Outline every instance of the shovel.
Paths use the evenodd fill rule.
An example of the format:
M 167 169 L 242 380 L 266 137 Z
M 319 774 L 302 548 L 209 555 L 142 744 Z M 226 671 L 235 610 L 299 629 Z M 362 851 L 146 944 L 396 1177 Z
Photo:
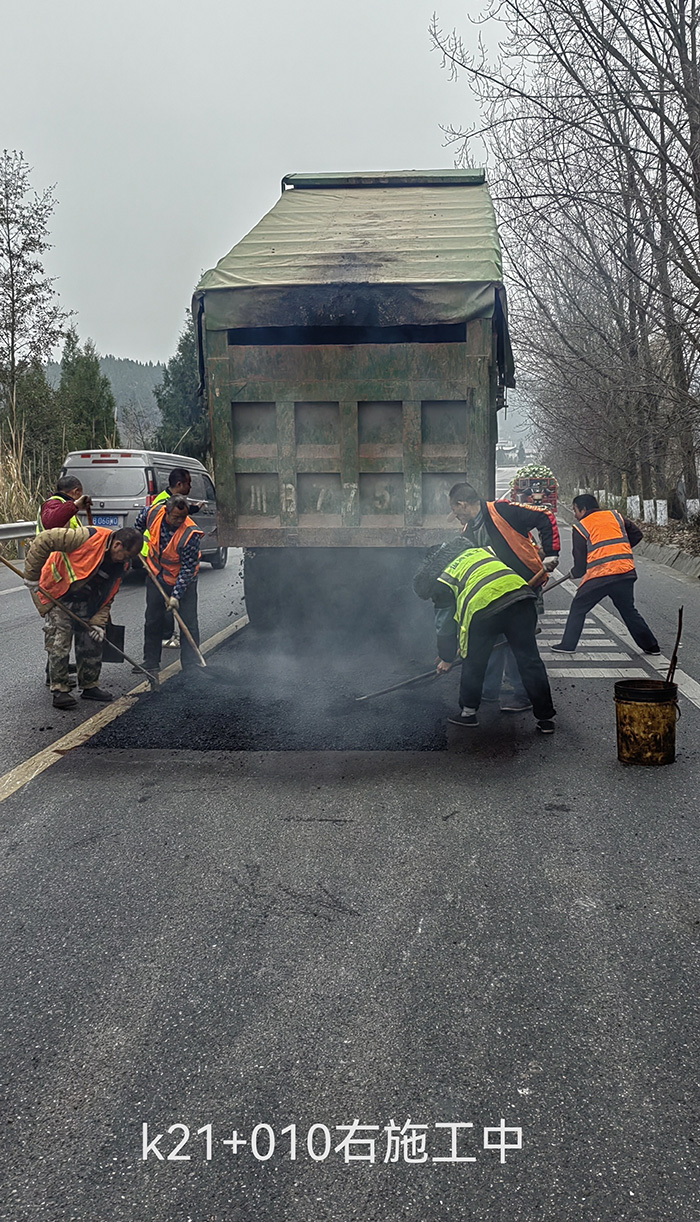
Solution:
M 160 688 L 158 676 L 153 674 L 137 663 L 115 645 L 110 643 L 111 648 L 117 652 L 139 672 L 145 675 L 152 689 L 156 691 Z M 42 587 L 39 587 L 41 593 L 55 605 L 60 607 L 66 614 L 90 633 L 90 625 Z M 0 561 L 22 580 L 24 580 L 23 573 L 1 555 Z

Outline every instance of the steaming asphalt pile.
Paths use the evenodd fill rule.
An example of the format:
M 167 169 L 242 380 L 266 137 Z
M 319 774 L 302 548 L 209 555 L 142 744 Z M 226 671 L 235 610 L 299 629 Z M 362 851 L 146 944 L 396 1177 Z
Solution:
M 131 711 L 108 726 L 90 742 L 95 747 L 122 748 L 220 750 L 393 750 L 432 751 L 445 749 L 447 742 L 445 719 L 457 707 L 458 675 L 456 671 L 423 685 L 358 704 L 354 698 L 429 670 L 435 657 L 434 632 L 430 616 L 407 628 L 402 639 L 395 635 L 339 632 L 302 638 L 247 629 L 212 656 L 206 670 L 175 677 L 159 693 L 145 694 Z

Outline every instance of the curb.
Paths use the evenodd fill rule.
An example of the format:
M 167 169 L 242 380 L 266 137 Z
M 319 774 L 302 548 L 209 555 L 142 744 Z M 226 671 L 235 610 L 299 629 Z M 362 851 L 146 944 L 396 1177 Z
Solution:
M 700 578 L 700 558 L 670 545 L 659 544 L 642 540 L 634 549 L 635 556 L 640 555 L 648 559 L 674 569 L 691 578 Z

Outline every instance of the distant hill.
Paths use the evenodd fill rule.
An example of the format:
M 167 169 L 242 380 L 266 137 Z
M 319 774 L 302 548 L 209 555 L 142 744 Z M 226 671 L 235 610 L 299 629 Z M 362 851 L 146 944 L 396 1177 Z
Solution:
M 117 406 L 117 417 L 123 444 L 148 446 L 160 422 L 160 414 L 153 392 L 163 379 L 164 365 L 160 363 L 143 363 L 127 358 L 118 358 L 112 355 L 100 356 L 100 368 L 110 381 Z M 61 365 L 56 362 L 48 362 L 46 369 L 47 379 L 52 386 L 57 387 L 60 383 Z

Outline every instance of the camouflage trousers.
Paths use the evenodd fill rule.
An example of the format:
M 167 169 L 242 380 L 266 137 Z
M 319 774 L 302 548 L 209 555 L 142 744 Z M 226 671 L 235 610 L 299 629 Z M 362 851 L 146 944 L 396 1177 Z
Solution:
M 102 643 L 94 641 L 89 635 L 88 631 L 75 622 L 60 606 L 52 605 L 43 622 L 43 629 L 45 636 L 45 646 L 48 656 L 50 687 L 52 691 L 69 692 L 69 659 L 71 644 L 74 639 L 77 668 L 78 685 L 82 689 L 98 686 L 102 662 Z M 86 619 L 88 611 L 87 604 L 74 599 L 71 603 L 71 610 Z

